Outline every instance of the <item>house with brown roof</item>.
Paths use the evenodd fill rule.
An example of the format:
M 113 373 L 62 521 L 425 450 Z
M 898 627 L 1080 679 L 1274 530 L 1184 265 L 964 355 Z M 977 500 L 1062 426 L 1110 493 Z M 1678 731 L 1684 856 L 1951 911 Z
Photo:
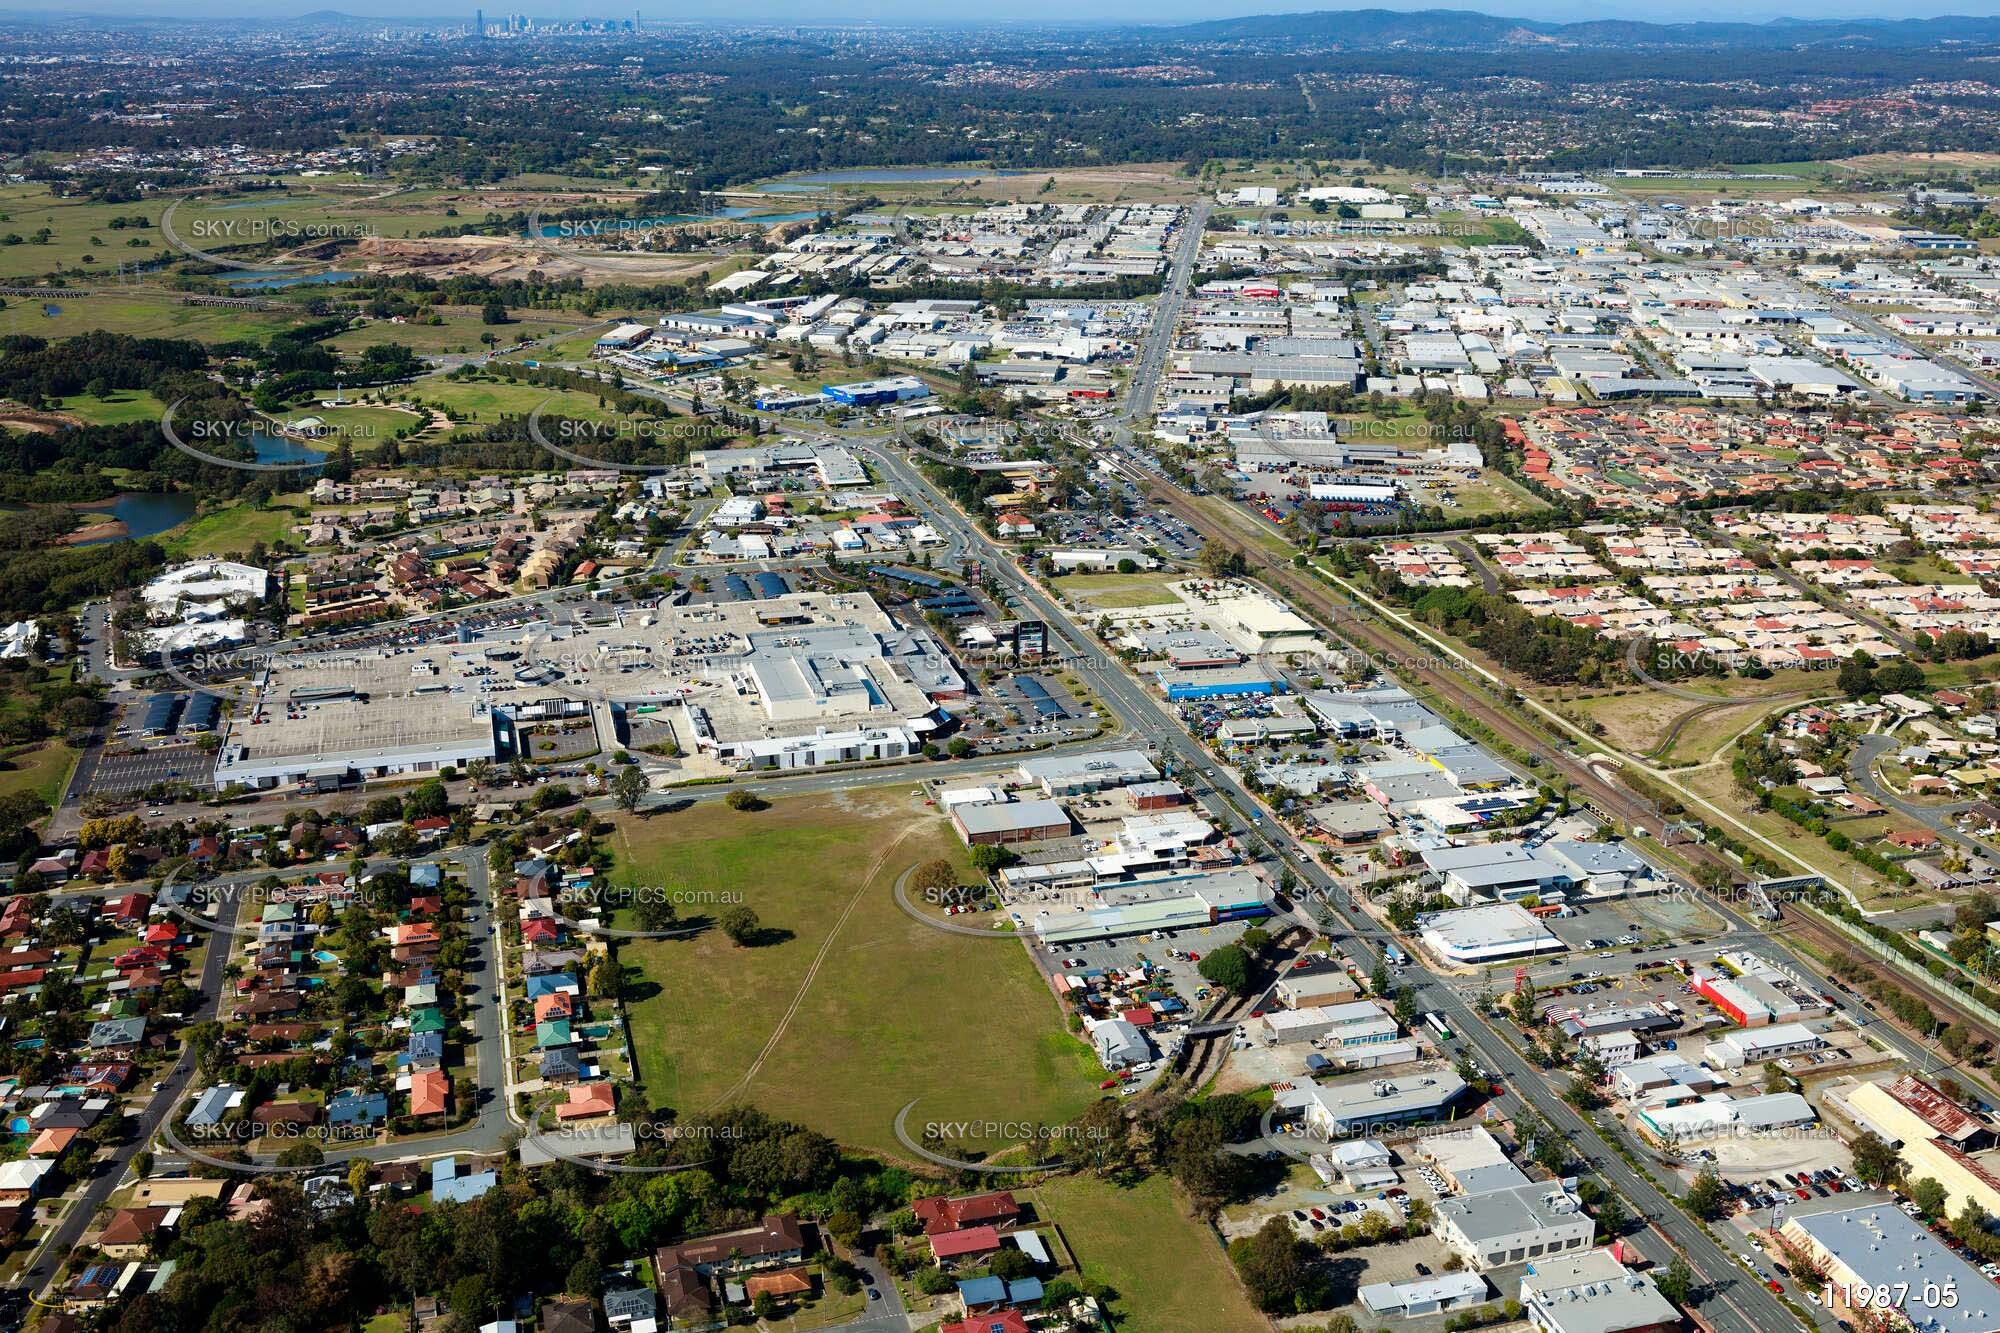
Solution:
M 656 1259 L 655 1275 L 661 1301 L 670 1319 L 691 1323 L 705 1322 L 713 1315 L 715 1303 L 709 1280 L 691 1265 L 675 1260 L 670 1264 L 663 1261 L 675 1251 L 660 1250 Z
M 926 1235 L 936 1235 L 984 1224 L 1000 1229 L 1012 1226 L 1021 1217 L 1022 1209 L 1010 1191 L 999 1191 L 953 1198 L 936 1196 L 915 1201 L 911 1209 L 922 1224 Z
M 297 1102 L 270 1102 L 256 1107 L 252 1113 L 252 1119 L 255 1123 L 268 1129 L 273 1127 L 300 1128 L 314 1125 L 319 1122 L 321 1111 L 317 1105 Z
M 109 1258 L 124 1260 L 142 1259 L 148 1255 L 154 1234 L 167 1225 L 171 1217 L 177 1214 L 177 1209 L 156 1205 L 123 1208 L 114 1213 L 98 1237 L 97 1248 Z
M 743 1287 L 746 1296 L 754 1302 L 758 1296 L 766 1294 L 780 1301 L 812 1296 L 815 1287 L 810 1274 L 805 1268 L 791 1268 L 773 1272 L 753 1274 L 744 1280 Z
M 595 1333 L 596 1325 L 593 1304 L 588 1297 L 545 1301 L 540 1310 L 540 1333 Z
M 715 1273 L 730 1274 L 794 1264 L 806 1256 L 805 1237 L 796 1216 L 771 1214 L 754 1226 L 690 1241 L 656 1252 L 656 1272 L 680 1266 L 690 1267 L 705 1277 Z

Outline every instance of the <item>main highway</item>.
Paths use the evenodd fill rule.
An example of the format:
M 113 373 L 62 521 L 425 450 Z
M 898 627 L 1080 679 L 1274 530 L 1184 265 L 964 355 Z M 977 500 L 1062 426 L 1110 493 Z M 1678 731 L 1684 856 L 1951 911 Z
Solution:
M 1436 1011 L 1508 1090 L 1499 1105 L 1505 1113 L 1525 1103 L 1576 1146 L 1580 1156 L 1689 1262 L 1712 1297 L 1703 1307 L 1703 1315 L 1722 1333 L 1766 1333 L 1798 1322 L 1793 1312 L 1747 1272 L 1717 1240 L 1620 1154 L 1603 1147 L 1599 1130 L 1550 1090 L 1543 1076 L 1450 985 L 1413 964 L 1408 980 L 1420 1008 Z M 1065 643 L 1075 669 L 1147 739 L 1167 770 L 1207 779 L 1193 784 L 1210 814 L 1291 871 L 1303 886 L 1291 918 L 1340 942 L 1364 970 L 1382 959 L 1387 936 L 1372 920 L 1357 915 L 1344 888 L 1274 819 L 1255 818 L 1263 808 L 1226 765 L 1213 764 L 1170 709 L 1094 646 L 1088 634 L 1036 580 L 1009 573 L 1007 589 L 1049 623 L 1052 643 Z M 1199 246 L 1201 218 L 1196 217 L 1175 254 L 1172 277 L 1135 364 L 1128 402 L 1116 419 L 1119 442 L 1129 439 L 1129 424 L 1151 403 Z M 1012 555 L 992 542 L 895 449 L 879 441 L 851 441 L 897 486 L 968 551 L 978 551 L 994 571 L 1014 571 Z M 1605 1133 L 1625 1134 L 1608 1118 Z M 1627 1150 L 1647 1152 L 1628 1138 Z

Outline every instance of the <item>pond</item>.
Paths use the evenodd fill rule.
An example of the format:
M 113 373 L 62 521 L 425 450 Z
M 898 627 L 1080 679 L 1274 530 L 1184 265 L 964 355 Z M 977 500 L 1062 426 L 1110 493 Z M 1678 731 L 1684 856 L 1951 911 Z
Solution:
M 108 501 L 81 507 L 93 511 L 103 511 L 125 526 L 126 532 L 76 543 L 80 546 L 96 546 L 118 541 L 148 538 L 175 527 L 193 517 L 198 503 L 193 496 L 185 493 L 120 493 Z
M 280 435 L 259 431 L 252 434 L 251 439 L 255 460 L 261 463 L 297 463 L 313 467 L 324 466 L 327 454 L 305 442 Z

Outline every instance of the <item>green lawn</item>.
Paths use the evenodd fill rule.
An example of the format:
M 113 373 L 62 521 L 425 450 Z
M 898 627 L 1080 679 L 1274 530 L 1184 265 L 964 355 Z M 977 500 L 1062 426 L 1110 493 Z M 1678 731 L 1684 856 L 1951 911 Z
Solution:
M 348 440 L 357 454 L 364 455 L 400 431 L 422 423 L 424 418 L 414 413 L 391 407 L 354 403 L 350 394 L 342 407 L 326 407 L 321 404 L 333 400 L 315 395 L 276 415 L 280 421 L 290 421 L 307 416 L 319 417 L 327 426 L 325 437 L 302 441 L 314 447 L 330 450 L 343 438 Z
M 962 847 L 940 816 L 911 798 L 904 778 L 890 787 L 847 794 L 779 800 L 766 810 L 744 813 L 706 802 L 693 811 L 618 821 L 616 882 L 742 895 L 764 925 L 790 935 L 747 950 L 713 930 L 693 938 L 627 943 L 620 955 L 643 974 L 649 994 L 630 1007 L 640 1073 L 650 1103 L 697 1111 L 724 1099 L 740 1099 L 813 1126 L 851 1145 L 908 1158 L 891 1131 L 895 1115 L 911 1099 L 922 1099 L 911 1120 L 977 1118 L 1060 1120 L 1076 1115 L 1094 1094 L 1101 1073 L 1086 1046 L 1063 1030 L 1056 1002 L 1016 941 L 958 937 L 916 923 L 893 902 L 892 885 L 905 868 L 939 856 L 959 860 Z M 782 1023 L 786 1030 L 753 1077 L 738 1085 Z M 800 991 L 824 946 L 817 973 Z
M 79 752 L 59 741 L 51 740 L 11 750 L 0 756 L 0 796 L 13 795 L 22 791 L 34 793 L 53 808 Z
M 617 419 L 617 414 L 608 405 L 600 409 L 596 395 L 493 379 L 457 380 L 441 376 L 420 380 L 411 388 L 414 397 L 441 406 L 455 422 L 493 423 L 505 416 L 525 416 L 546 400 L 548 414 L 608 423 Z
M 1248 1333 L 1270 1327 L 1249 1302 L 1215 1234 L 1186 1215 L 1165 1176 L 1153 1175 L 1131 1189 L 1091 1176 L 1071 1176 L 1049 1181 L 1029 1192 L 1039 1217 L 1056 1225 L 1087 1276 L 1110 1286 L 1115 1294 L 1109 1305 L 1114 1327 L 1129 1333 Z
M 67 398 L 51 400 L 51 410 L 70 414 L 92 425 L 116 425 L 135 421 L 158 420 L 166 406 L 149 391 L 116 391 L 104 398 L 78 394 Z

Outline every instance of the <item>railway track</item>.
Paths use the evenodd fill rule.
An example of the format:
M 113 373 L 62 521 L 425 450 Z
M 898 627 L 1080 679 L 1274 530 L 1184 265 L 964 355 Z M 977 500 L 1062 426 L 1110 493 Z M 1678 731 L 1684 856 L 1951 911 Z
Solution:
M 1522 751 L 1539 756 L 1563 773 L 1577 793 L 1604 815 L 1628 825 L 1648 826 L 1655 835 L 1662 833 L 1663 817 L 1651 804 L 1563 750 L 1477 684 L 1438 665 L 1434 654 L 1414 645 L 1397 630 L 1384 625 L 1366 609 L 1348 605 L 1322 583 L 1270 554 L 1257 540 L 1264 536 L 1247 517 L 1238 525 L 1225 524 L 1173 488 L 1153 483 L 1148 488 L 1154 500 L 1205 536 L 1241 550 L 1251 570 L 1347 643 L 1393 665 L 1393 674 L 1407 685 L 1416 682 L 1485 726 L 1494 736 Z M 1737 867 L 1712 850 L 1697 845 L 1681 849 L 1693 860 L 1740 873 Z

